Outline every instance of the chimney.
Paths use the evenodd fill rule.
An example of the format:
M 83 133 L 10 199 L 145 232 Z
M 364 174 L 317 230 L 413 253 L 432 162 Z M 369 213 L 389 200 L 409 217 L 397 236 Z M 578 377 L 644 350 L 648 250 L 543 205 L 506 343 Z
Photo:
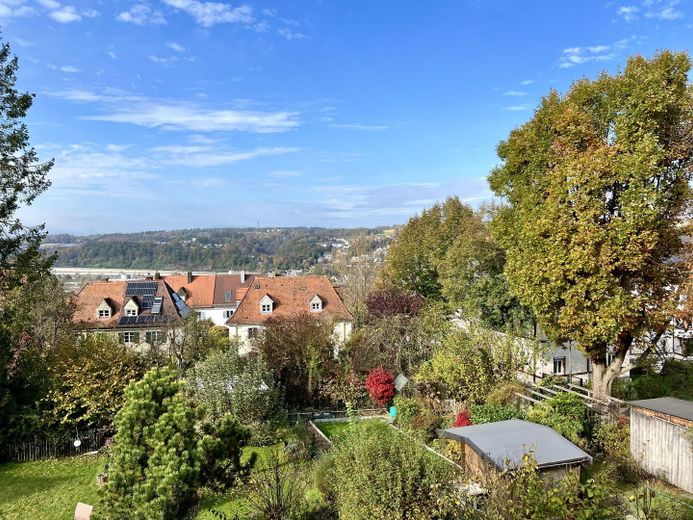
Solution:
M 246 274 L 244 270 L 241 270 L 240 273 L 240 281 L 241 283 L 245 283 L 246 279 Z
M 193 275 L 191 271 L 188 271 L 187 274 L 187 284 L 192 283 L 193 279 Z
M 161 276 L 160 277 L 160 273 L 159 271 L 155 271 L 154 276 L 154 280 L 160 280 Z

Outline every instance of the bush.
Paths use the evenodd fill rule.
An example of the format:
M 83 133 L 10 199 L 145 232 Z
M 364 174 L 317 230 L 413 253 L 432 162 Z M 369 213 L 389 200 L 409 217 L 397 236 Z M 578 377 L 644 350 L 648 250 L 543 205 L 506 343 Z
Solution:
M 586 408 L 582 398 L 567 392 L 560 392 L 555 396 L 539 403 L 532 407 L 526 414 L 528 420 L 551 427 L 559 433 L 574 442 L 578 442 L 580 435 L 585 430 Z
M 382 368 L 377 368 L 368 373 L 365 383 L 366 387 L 372 400 L 380 406 L 386 406 L 389 401 L 394 397 L 395 393 L 394 382 L 394 375 Z
M 453 424 L 453 427 L 460 427 L 469 426 L 473 424 L 471 418 L 470 413 L 466 408 L 456 414 Z
M 616 480 L 633 483 L 639 482 L 641 471 L 633 459 L 630 450 L 630 433 L 627 419 L 615 423 L 607 422 L 600 422 L 594 430 L 592 441 L 592 449 L 600 455 L 607 467 L 605 473 L 609 474 Z
M 515 393 L 521 393 L 525 388 L 522 384 L 516 381 L 508 381 L 506 382 L 502 382 L 494 387 L 485 400 L 485 404 L 508 406 L 513 405 L 518 399 Z
M 453 518 L 457 502 L 455 481 L 451 466 L 405 436 L 377 422 L 353 423 L 348 435 L 320 460 L 324 483 L 326 474 L 333 484 L 327 486 L 328 492 L 326 497 L 332 496 L 341 520 L 369 520 L 374 518 L 385 520 L 441 518 Z
M 115 519 L 159 519 L 183 517 L 193 504 L 197 487 L 208 483 L 218 488 L 231 485 L 236 475 L 243 470 L 239 463 L 240 450 L 248 435 L 233 418 L 224 417 L 217 426 L 205 422 L 198 431 L 195 424 L 201 417 L 202 410 L 189 401 L 185 394 L 184 384 L 171 368 L 149 370 L 142 380 L 129 385 L 125 393 L 125 403 L 115 418 L 116 434 L 110 457 L 108 481 L 102 490 L 98 518 Z
M 420 411 L 420 407 L 416 399 L 404 397 L 404 396 L 399 395 L 394 398 L 394 405 L 397 410 L 397 415 L 396 417 L 397 425 L 404 429 L 410 429 L 413 418 L 418 415 Z
M 489 423 L 512 419 L 524 419 L 524 414 L 521 410 L 505 406 L 485 404 L 487 405 L 475 405 L 471 407 L 471 419 L 474 424 L 478 424 Z
M 302 474 L 295 466 L 286 462 L 281 452 L 276 450 L 262 466 L 255 470 L 249 484 L 250 492 L 248 496 L 249 501 L 261 519 L 266 520 L 298 520 L 303 517 L 305 500 L 306 484 Z

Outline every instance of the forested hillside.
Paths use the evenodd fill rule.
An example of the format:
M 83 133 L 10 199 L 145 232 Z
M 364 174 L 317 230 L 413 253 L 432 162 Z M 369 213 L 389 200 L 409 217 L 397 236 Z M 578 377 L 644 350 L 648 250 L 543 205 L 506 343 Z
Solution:
M 332 250 L 334 242 L 339 244 L 339 239 L 347 240 L 358 235 L 379 235 L 384 229 L 270 228 L 217 228 L 83 236 L 75 236 L 62 234 L 48 236 L 43 250 L 58 253 L 57 267 L 99 267 L 104 268 L 222 270 L 238 269 L 259 270 L 282 269 L 304 269 L 310 267 L 319 258 Z

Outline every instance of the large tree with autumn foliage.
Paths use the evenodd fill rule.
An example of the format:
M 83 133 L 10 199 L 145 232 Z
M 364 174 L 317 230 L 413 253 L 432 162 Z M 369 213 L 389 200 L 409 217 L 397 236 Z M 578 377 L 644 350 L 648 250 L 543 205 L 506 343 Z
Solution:
M 512 132 L 497 148 L 502 162 L 490 175 L 491 188 L 507 203 L 494 222 L 495 237 L 505 247 L 507 258 L 505 272 L 513 292 L 534 310 L 543 329 L 556 340 L 574 339 L 593 361 L 595 395 L 609 395 L 612 381 L 622 372 L 625 357 L 635 338 L 670 321 L 684 271 L 679 261 L 683 246 L 684 223 L 691 196 L 690 185 L 693 163 L 693 89 L 686 79 L 691 64 L 687 54 L 666 51 L 649 60 L 639 56 L 629 59 L 624 70 L 614 75 L 602 74 L 595 80 L 578 80 L 564 96 L 554 91 L 543 98 L 532 119 Z M 608 350 L 615 352 L 613 362 L 606 364 Z

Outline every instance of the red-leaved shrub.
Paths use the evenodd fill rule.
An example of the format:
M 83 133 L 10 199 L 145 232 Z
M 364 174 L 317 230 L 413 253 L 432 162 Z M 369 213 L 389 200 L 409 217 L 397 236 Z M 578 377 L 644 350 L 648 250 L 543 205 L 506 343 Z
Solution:
M 459 412 L 458 412 L 453 423 L 453 427 L 458 427 L 469 426 L 473 424 L 471 420 L 470 413 L 467 409 L 465 409 Z
M 365 384 L 370 396 L 374 402 L 381 406 L 385 406 L 395 395 L 394 380 L 393 374 L 382 368 L 378 368 L 371 370 L 366 378 Z

